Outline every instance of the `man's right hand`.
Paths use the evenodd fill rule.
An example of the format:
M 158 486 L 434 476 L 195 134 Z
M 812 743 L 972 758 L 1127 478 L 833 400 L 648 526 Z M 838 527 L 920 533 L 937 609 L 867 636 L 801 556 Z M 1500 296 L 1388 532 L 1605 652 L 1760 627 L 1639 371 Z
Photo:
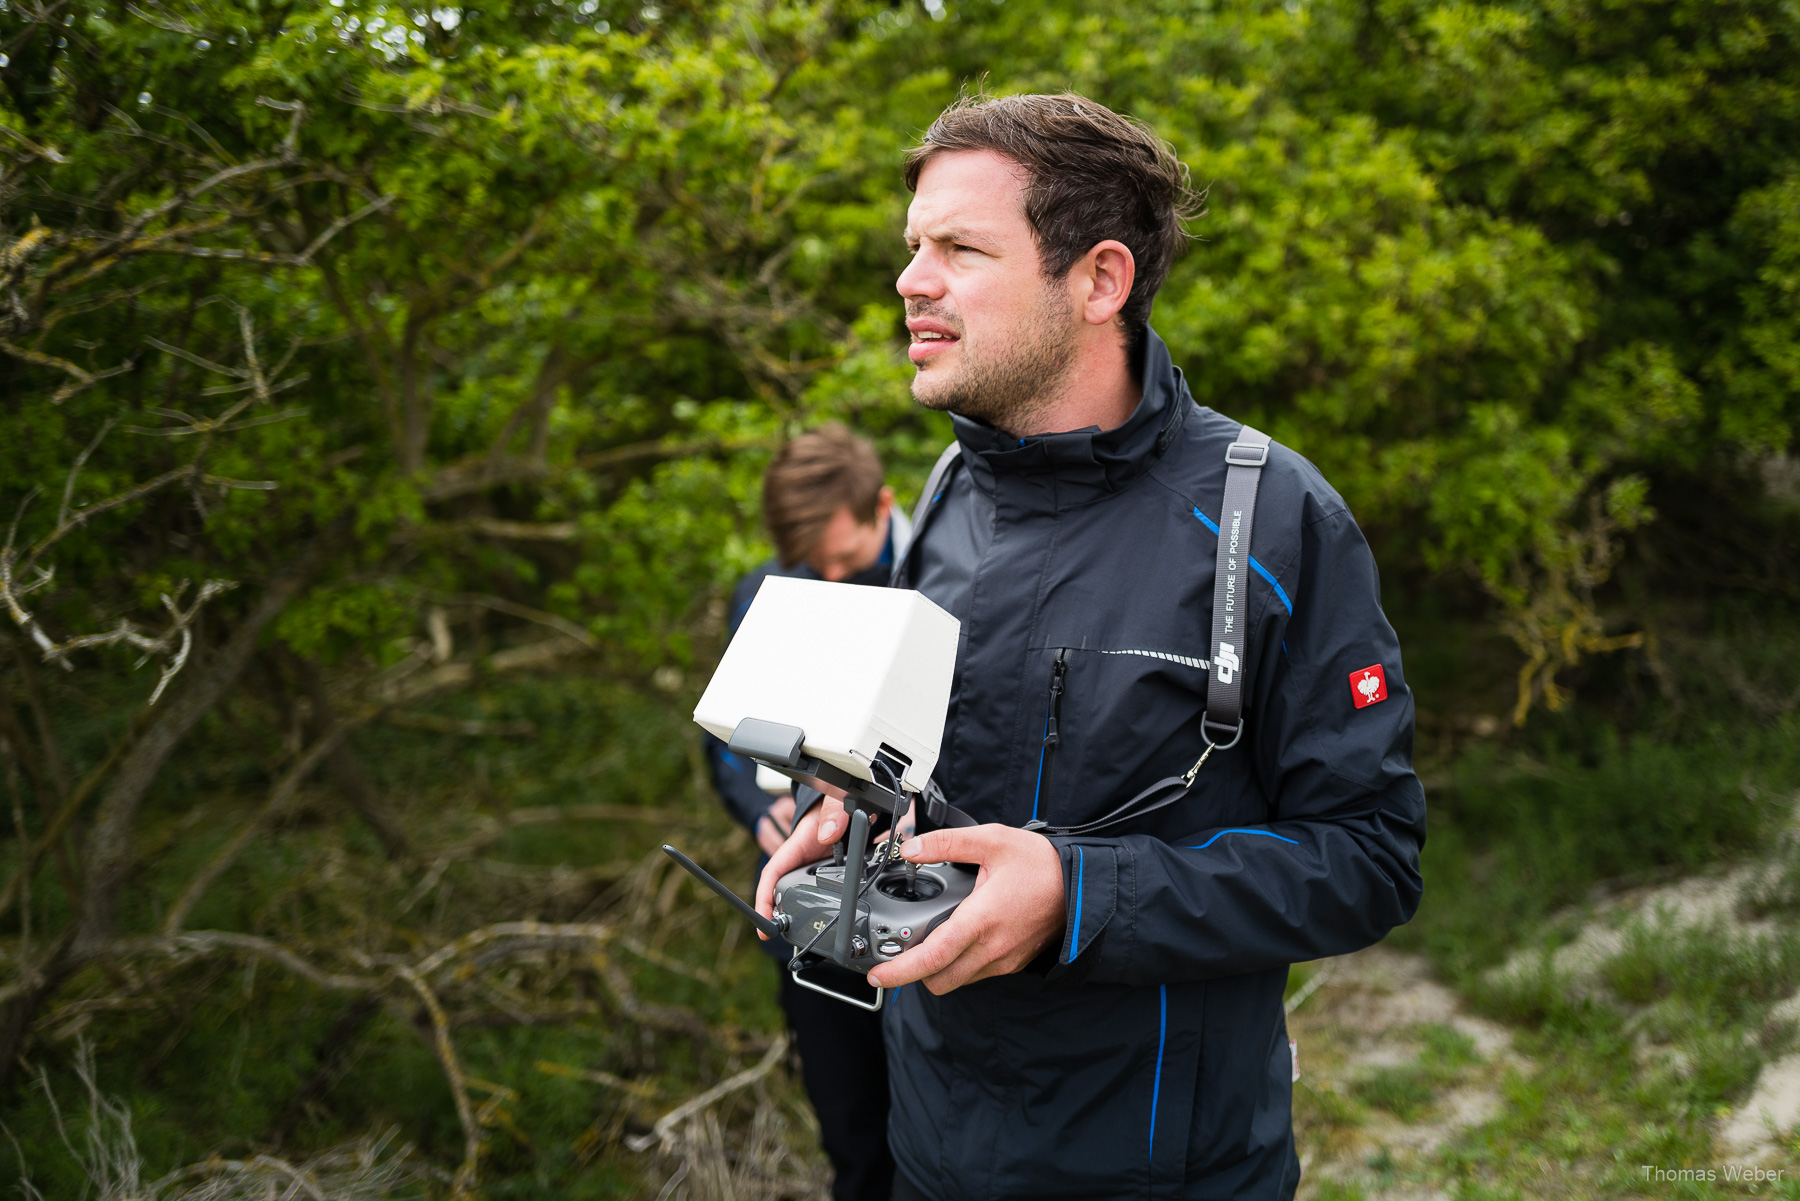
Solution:
M 828 856 L 831 846 L 844 836 L 849 824 L 841 800 L 827 796 L 814 806 L 796 825 L 787 840 L 773 852 L 759 879 L 755 900 L 756 910 L 765 917 L 773 918 L 775 886 L 781 877 L 791 871 Z M 769 939 L 759 930 L 757 936 L 765 942 Z

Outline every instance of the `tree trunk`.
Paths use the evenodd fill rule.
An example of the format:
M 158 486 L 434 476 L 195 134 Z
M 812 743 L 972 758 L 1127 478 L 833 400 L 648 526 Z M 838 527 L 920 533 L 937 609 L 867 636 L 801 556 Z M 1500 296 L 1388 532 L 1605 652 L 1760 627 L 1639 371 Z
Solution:
M 376 791 L 351 747 L 344 741 L 323 762 L 326 774 L 356 814 L 378 839 L 390 860 L 402 860 L 410 856 L 410 846 L 398 819 Z M 322 678 L 315 664 L 299 656 L 293 656 L 294 667 L 311 706 L 311 715 L 308 724 L 308 739 L 317 739 L 334 724 L 335 716 Z
M 273 578 L 222 648 L 194 670 L 185 687 L 167 700 L 168 707 L 152 719 L 139 740 L 118 767 L 99 804 L 87 850 L 78 942 L 83 947 L 110 941 L 116 933 L 118 907 L 130 866 L 132 838 L 140 805 L 172 751 L 233 684 L 250 661 L 263 630 L 305 586 L 330 554 L 347 526 L 341 522 L 317 538 L 287 570 Z
M 39 981 L 12 997 L 0 1010 L 0 1089 L 7 1085 L 38 1011 L 65 979 L 115 937 L 119 904 L 132 866 L 133 837 L 141 804 L 173 750 L 234 683 L 250 661 L 263 630 L 304 587 L 329 558 L 350 528 L 348 519 L 341 519 L 326 530 L 283 572 L 274 577 L 222 647 L 189 670 L 182 682 L 150 717 L 140 737 L 121 760 L 98 805 L 90 838 L 86 842 L 82 891 L 72 936 L 66 933 L 38 968 Z

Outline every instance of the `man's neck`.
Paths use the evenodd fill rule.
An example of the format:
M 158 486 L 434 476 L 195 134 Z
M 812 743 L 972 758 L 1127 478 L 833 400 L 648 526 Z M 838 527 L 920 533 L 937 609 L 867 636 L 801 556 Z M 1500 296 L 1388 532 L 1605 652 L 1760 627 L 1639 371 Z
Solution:
M 1118 338 L 1116 330 L 1108 330 L 1109 337 L 1086 339 L 1067 370 L 1041 403 L 1032 406 L 1017 419 L 1018 428 L 1006 428 L 1006 432 L 1019 438 L 1097 427 L 1104 431 L 1122 425 L 1136 410 L 1142 395 L 1142 387 L 1131 371 L 1128 340 Z

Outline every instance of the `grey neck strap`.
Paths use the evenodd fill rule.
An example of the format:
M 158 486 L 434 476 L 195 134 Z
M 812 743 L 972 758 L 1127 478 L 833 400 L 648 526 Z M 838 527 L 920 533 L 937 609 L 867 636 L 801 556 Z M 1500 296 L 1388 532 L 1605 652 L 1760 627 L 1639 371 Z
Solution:
M 1208 680 L 1207 707 L 1202 720 L 1202 733 L 1209 746 L 1228 747 L 1236 744 L 1243 731 L 1243 691 L 1249 611 L 1248 567 L 1257 489 L 1271 441 L 1269 436 L 1245 424 L 1226 452 L 1227 473 L 1219 521 L 1212 631 L 1212 670 Z

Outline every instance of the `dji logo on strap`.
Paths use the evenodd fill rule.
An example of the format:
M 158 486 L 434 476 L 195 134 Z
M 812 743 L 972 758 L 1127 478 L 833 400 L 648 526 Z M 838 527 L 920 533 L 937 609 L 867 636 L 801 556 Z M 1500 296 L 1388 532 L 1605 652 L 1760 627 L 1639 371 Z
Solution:
M 1218 651 L 1215 661 L 1219 683 L 1227 685 L 1232 683 L 1236 672 L 1240 670 L 1241 664 L 1232 644 L 1221 641 L 1218 645 Z

